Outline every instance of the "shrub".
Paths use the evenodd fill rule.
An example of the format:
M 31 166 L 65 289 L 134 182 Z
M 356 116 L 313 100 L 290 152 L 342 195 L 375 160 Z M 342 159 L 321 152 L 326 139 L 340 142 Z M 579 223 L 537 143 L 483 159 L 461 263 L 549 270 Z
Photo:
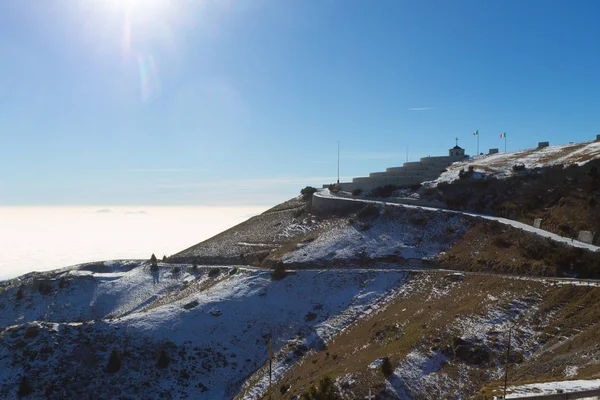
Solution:
M 511 246 L 511 243 L 499 236 L 498 236 L 493 239 L 492 243 L 495 247 L 502 248 L 507 248 Z
M 237 267 L 232 268 L 229 272 L 229 275 L 233 275 L 237 273 L 239 272 L 237 271 L 239 271 Z
M 361 222 L 375 219 L 376 218 L 380 215 L 380 210 L 378 206 L 374 204 L 369 204 L 364 207 L 364 208 L 357 212 L 356 216 L 356 220 L 360 221 Z
M 352 191 L 352 195 L 354 196 L 358 196 L 362 194 L 362 189 L 358 188 L 357 188 L 353 190 Z
M 340 185 L 338 184 L 330 184 L 328 187 L 329 191 L 333 193 L 338 193 L 341 189 Z
M 308 322 L 315 320 L 317 318 L 317 314 L 309 311 L 306 315 L 305 317 L 305 321 Z
M 279 261 L 276 265 L 274 269 L 271 273 L 271 279 L 274 280 L 280 280 L 286 277 L 287 274 L 285 270 L 285 266 L 283 262 Z
M 167 259 L 166 255 L 163 255 L 162 261 L 165 262 L 167 261 Z
M 28 377 L 23 377 L 20 382 L 19 384 L 19 388 L 17 394 L 19 398 L 25 397 L 32 393 L 33 393 L 33 389 L 27 378 Z
M 415 216 L 410 219 L 411 223 L 416 226 L 421 226 L 425 225 L 426 221 L 426 218 L 423 216 Z
M 526 258 L 537 260 L 542 260 L 547 254 L 548 250 L 546 246 L 541 243 L 532 241 L 533 242 L 529 242 L 525 238 L 520 244 L 520 251 L 522 255 Z
M 197 264 L 194 263 L 192 267 L 192 273 L 195 274 L 197 272 L 198 268 Z
M 303 215 L 305 211 L 306 211 L 304 207 L 297 208 L 293 215 L 294 218 L 298 218 Z
M 513 164 L 512 170 L 516 172 L 524 171 L 525 169 L 525 165 L 523 164 L 515 164 L 514 166 Z
M 24 298 L 25 297 L 23 289 L 20 286 L 16 293 L 16 300 L 20 300 Z
M 381 186 L 374 189 L 370 191 L 370 196 L 375 197 L 388 197 L 392 196 L 393 192 L 398 189 L 398 187 L 394 185 L 389 184 L 387 185 Z
M 301 400 L 341 400 L 342 398 L 337 391 L 332 379 L 326 376 L 320 380 L 318 388 L 313 385 L 306 391 L 301 395 Z
M 43 295 L 47 295 L 51 293 L 52 291 L 52 287 L 51 283 L 47 282 L 40 282 L 40 284 L 38 286 L 38 292 Z
M 588 202 L 588 206 L 590 207 L 594 207 L 597 203 L 596 199 L 592 195 L 592 198 L 591 196 Z
M 386 378 L 390 377 L 393 373 L 393 367 L 389 357 L 387 357 L 387 356 L 383 358 L 381 365 L 381 370 L 385 378 Z
M 565 234 L 568 234 L 570 230 L 570 228 L 568 224 L 562 223 L 558 225 L 558 229 L 561 233 Z
M 211 268 L 208 273 L 208 276 L 212 278 L 213 278 L 219 275 L 220 273 L 220 269 L 218 268 Z
M 39 333 L 39 328 L 36 326 L 31 326 L 27 328 L 24 334 L 24 338 L 28 339 L 36 337 Z
M 290 385 L 284 384 L 280 386 L 280 392 L 282 395 L 286 393 L 289 389 Z
M 180 267 L 176 266 L 172 268 L 172 274 L 175 276 L 177 276 L 181 271 Z
M 157 367 L 162 369 L 167 368 L 170 362 L 170 359 L 165 349 L 163 349 L 160 354 L 156 365 Z
M 121 366 L 121 356 L 119 351 L 115 348 L 113 348 L 110 355 L 108 363 L 105 369 L 107 373 L 115 373 L 119 371 Z
M 302 199 L 306 201 L 311 199 L 312 195 L 318 190 L 316 188 L 309 186 L 308 186 L 301 190 Z
M 61 277 L 59 281 L 59 288 L 64 289 L 62 288 L 66 288 L 69 284 L 69 282 L 67 278 L 63 277 Z
M 196 300 L 194 300 L 184 305 L 183 308 L 187 310 L 190 309 L 191 309 L 199 305 L 199 302 Z

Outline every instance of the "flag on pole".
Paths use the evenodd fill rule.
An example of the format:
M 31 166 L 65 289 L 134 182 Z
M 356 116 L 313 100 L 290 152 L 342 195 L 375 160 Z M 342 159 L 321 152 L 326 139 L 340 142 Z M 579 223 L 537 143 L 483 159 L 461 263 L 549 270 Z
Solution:
M 477 130 L 473 132 L 473 135 L 478 135 L 478 130 Z
M 502 133 L 501 135 L 500 133 L 500 138 L 506 138 L 506 133 Z

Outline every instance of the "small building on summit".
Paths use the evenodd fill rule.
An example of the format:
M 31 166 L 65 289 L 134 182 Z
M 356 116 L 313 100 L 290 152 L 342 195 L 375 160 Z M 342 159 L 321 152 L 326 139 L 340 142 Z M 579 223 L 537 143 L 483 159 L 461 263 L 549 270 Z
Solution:
M 394 185 L 399 187 L 412 185 L 436 179 L 446 167 L 455 162 L 466 159 L 465 150 L 456 144 L 453 148 L 449 149 L 449 156 L 443 156 L 425 157 L 416 162 L 406 162 L 400 167 L 392 167 L 388 168 L 383 172 L 376 172 L 370 173 L 368 177 L 359 177 L 353 178 L 352 182 L 339 183 L 340 189 L 344 191 L 351 191 L 358 189 L 364 191 L 368 191 L 381 186 L 390 185 Z

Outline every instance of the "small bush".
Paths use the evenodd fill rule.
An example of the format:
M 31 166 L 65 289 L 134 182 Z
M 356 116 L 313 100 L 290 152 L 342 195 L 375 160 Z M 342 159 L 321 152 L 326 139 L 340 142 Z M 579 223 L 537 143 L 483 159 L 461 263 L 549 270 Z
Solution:
M 115 348 L 113 348 L 110 355 L 108 363 L 105 369 L 107 373 L 115 373 L 119 371 L 121 367 L 121 356 L 119 351 Z
M 285 270 L 285 266 L 283 262 L 279 261 L 276 265 L 274 269 L 271 273 L 271 279 L 274 280 L 280 280 L 286 277 L 287 274 Z
M 333 381 L 330 377 L 326 376 L 320 380 L 318 388 L 313 385 L 306 391 L 300 396 L 301 400 L 341 400 L 342 398 L 337 391 L 337 390 Z
M 300 193 L 301 193 L 303 200 L 307 201 L 311 199 L 312 195 L 318 190 L 316 188 L 309 186 L 308 186 L 303 189 L 302 189 Z
M 36 326 L 31 326 L 27 328 L 24 334 L 24 338 L 28 339 L 36 337 L 39 333 L 39 328 Z
M 330 184 L 328 187 L 329 191 L 333 193 L 339 193 L 341 189 L 340 185 L 338 184 Z
M 280 388 L 280 392 L 282 395 L 286 393 L 289 389 L 290 385 L 286 384 L 282 384 Z
M 305 211 L 306 211 L 304 207 L 301 207 L 296 210 L 293 215 L 294 218 L 298 218 L 303 215 Z
M 193 263 L 195 264 L 193 264 L 191 269 L 193 274 L 196 274 L 198 270 L 198 268 L 197 264 Z
M 372 220 L 380 216 L 380 210 L 378 206 L 374 204 L 369 204 L 364 207 L 364 208 L 357 212 L 356 216 L 356 220 L 362 222 Z
M 51 293 L 52 291 L 52 287 L 51 283 L 47 282 L 40 282 L 40 284 L 38 286 L 38 292 L 43 295 L 47 295 Z
M 498 236 L 493 239 L 492 243 L 495 247 L 502 248 L 507 248 L 511 246 L 511 243 L 499 236 Z
M 229 272 L 229 275 L 233 275 L 237 273 L 239 272 L 237 271 L 239 271 L 237 267 L 232 268 Z
M 594 196 L 590 197 L 590 198 L 588 202 L 588 206 L 591 207 L 592 207 L 596 206 L 597 202 L 597 201 Z
M 170 359 L 166 351 L 163 349 L 160 354 L 156 365 L 157 367 L 162 369 L 167 368 L 170 362 Z
M 421 226 L 425 225 L 426 221 L 426 218 L 423 216 L 416 216 L 411 218 L 411 223 L 416 226 Z
M 183 306 L 183 308 L 187 310 L 190 309 L 191 309 L 199 305 L 199 302 L 196 300 L 193 301 L 188 303 Z
M 62 288 L 66 288 L 69 284 L 69 282 L 67 278 L 63 277 L 61 277 L 59 281 L 59 288 L 64 289 Z
M 220 269 L 218 268 L 211 268 L 208 273 L 208 276 L 212 278 L 213 278 L 219 275 L 220 273 Z
M 562 223 L 558 225 L 558 230 L 563 234 L 568 234 L 570 231 L 570 227 L 568 224 Z
M 381 365 L 381 370 L 383 374 L 386 378 L 390 377 L 393 373 L 393 367 L 389 357 L 387 357 L 387 356 L 383 358 Z
M 167 259 L 166 255 L 163 255 L 162 261 L 165 262 L 167 261 Z
M 382 197 L 388 197 L 392 196 L 394 191 L 395 191 L 399 188 L 398 187 L 394 185 L 389 184 L 387 185 L 381 186 L 374 189 L 370 191 L 370 196 L 379 198 Z
M 317 318 L 317 314 L 309 311 L 306 315 L 305 317 L 305 321 L 308 322 L 315 320 Z
M 33 393 L 33 389 L 27 378 L 28 377 L 23 377 L 20 382 L 19 384 L 19 388 L 17 394 L 19 398 L 25 397 Z
M 181 271 L 180 267 L 176 266 L 172 268 L 172 274 L 175 276 L 179 275 L 179 274 Z
M 524 171 L 525 169 L 525 165 L 523 164 L 515 164 L 514 166 L 513 164 L 512 170 L 516 172 Z
M 353 190 L 352 191 L 352 195 L 355 196 L 360 196 L 362 193 L 362 189 L 358 188 L 357 188 Z
M 23 289 L 20 286 L 16 293 L 16 300 L 20 300 L 24 298 L 25 297 Z

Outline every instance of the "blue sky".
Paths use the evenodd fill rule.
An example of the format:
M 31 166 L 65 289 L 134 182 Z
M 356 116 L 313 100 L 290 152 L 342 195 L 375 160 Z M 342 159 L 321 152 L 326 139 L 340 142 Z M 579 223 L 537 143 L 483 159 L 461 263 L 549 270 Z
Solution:
M 225 0 L 48 0 L 42 1 L 5 0 L 0 3 L 0 205 L 271 205 L 296 195 L 302 187 L 335 181 L 337 141 L 341 141 L 341 176 L 360 176 L 405 162 L 407 146 L 410 160 L 429 155 L 445 154 L 457 135 L 469 154 L 476 152 L 472 130 L 480 130 L 480 151 L 504 145 L 498 134 L 507 131 L 509 149 L 528 148 L 545 139 L 554 144 L 593 139 L 600 130 L 600 27 L 597 21 L 600 5 L 598 1 L 483 1 Z

